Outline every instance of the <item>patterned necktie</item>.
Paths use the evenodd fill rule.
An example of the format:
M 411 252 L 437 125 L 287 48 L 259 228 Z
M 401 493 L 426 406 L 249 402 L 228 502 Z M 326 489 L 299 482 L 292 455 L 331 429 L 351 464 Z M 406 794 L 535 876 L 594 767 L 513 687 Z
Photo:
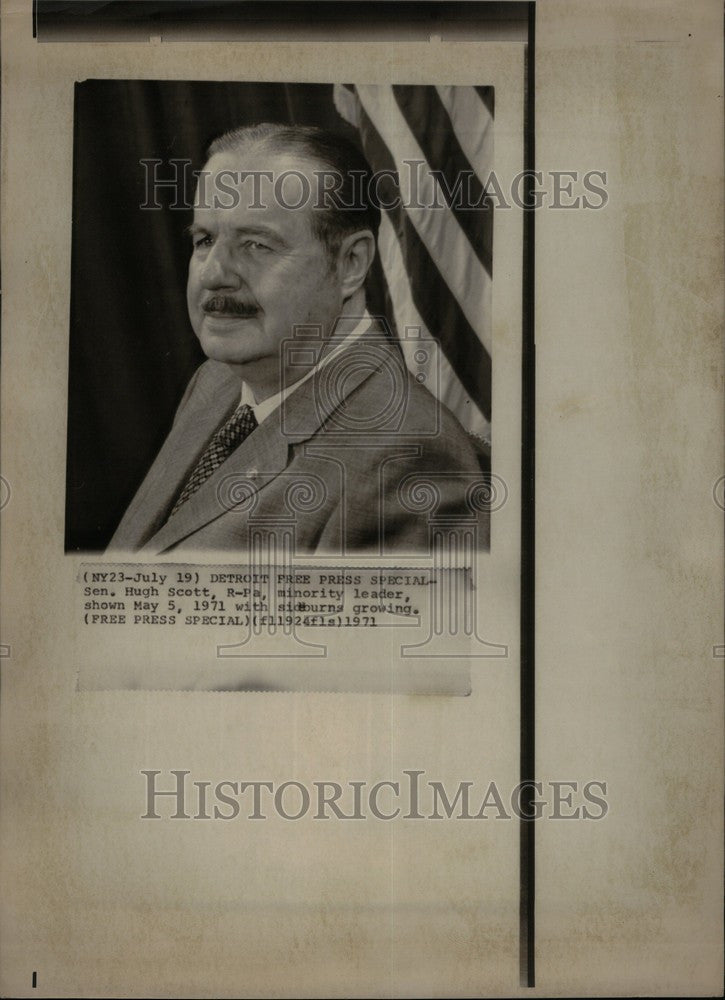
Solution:
M 229 456 L 234 449 L 257 427 L 257 421 L 251 406 L 244 404 L 239 406 L 229 419 L 216 432 L 202 455 L 168 516 L 172 517 L 179 509 L 204 483 Z

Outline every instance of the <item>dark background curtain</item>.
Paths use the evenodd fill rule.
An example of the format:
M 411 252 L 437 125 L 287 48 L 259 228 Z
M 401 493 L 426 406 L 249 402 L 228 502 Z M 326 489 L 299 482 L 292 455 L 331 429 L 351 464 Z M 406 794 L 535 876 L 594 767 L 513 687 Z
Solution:
M 161 210 L 141 209 L 146 197 L 146 172 L 141 160 L 160 159 L 159 177 L 172 177 L 171 159 L 192 159 L 190 170 L 203 167 L 203 152 L 213 137 L 230 128 L 263 120 L 328 126 L 357 140 L 357 133 L 340 118 L 332 102 L 332 85 L 93 80 L 76 85 L 75 114 L 66 519 L 65 550 L 99 551 L 105 547 L 169 430 L 178 402 L 191 375 L 203 359 L 186 313 L 185 290 L 190 243 L 183 231 L 192 219 L 192 209 L 171 209 L 176 193 L 168 187 L 157 190 Z M 389 316 L 380 267 L 377 261 L 368 281 L 369 309 Z M 190 173 L 189 202 L 193 196 L 193 180 Z

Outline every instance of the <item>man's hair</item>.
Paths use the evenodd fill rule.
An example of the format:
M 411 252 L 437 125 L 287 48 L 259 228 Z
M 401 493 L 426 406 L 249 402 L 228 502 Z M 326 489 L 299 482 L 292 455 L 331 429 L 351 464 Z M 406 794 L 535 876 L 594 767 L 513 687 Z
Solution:
M 335 178 L 334 185 L 325 184 L 335 190 L 323 190 L 322 178 L 318 177 L 318 183 L 311 194 L 313 234 L 325 247 L 331 259 L 335 259 L 342 241 L 347 235 L 365 229 L 371 230 L 376 241 L 380 222 L 380 209 L 370 198 L 372 171 L 367 161 L 356 145 L 345 136 L 319 127 L 266 122 L 254 125 L 240 127 L 227 131 L 212 141 L 207 150 L 207 160 L 217 153 L 238 151 L 251 148 L 264 150 L 273 153 L 296 153 Z

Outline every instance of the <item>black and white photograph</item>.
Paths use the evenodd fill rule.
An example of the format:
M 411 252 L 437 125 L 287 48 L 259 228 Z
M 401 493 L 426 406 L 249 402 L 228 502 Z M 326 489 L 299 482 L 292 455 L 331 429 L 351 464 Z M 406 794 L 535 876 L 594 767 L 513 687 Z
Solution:
M 312 998 L 710 996 L 723 982 L 723 381 L 723 28 L 721 0 L 469 0 L 339 0 L 0 0 L 2 333 L 0 489 L 0 995 L 9 997 Z
M 75 91 L 73 214 L 66 524 L 66 551 L 154 554 L 210 551 L 249 553 L 260 534 L 289 539 L 294 553 L 323 555 L 429 553 L 438 524 L 459 524 L 480 551 L 489 549 L 491 477 L 493 203 L 487 191 L 494 164 L 494 87 L 476 86 L 233 83 L 131 80 L 85 80 Z

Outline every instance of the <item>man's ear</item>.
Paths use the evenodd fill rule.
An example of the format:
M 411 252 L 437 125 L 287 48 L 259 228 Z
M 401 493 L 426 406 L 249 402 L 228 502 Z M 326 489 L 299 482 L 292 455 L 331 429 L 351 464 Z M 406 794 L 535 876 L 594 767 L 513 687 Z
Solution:
M 375 240 L 371 231 L 366 229 L 350 234 L 342 241 L 338 255 L 338 273 L 340 280 L 343 300 L 349 299 L 363 284 L 375 255 Z

